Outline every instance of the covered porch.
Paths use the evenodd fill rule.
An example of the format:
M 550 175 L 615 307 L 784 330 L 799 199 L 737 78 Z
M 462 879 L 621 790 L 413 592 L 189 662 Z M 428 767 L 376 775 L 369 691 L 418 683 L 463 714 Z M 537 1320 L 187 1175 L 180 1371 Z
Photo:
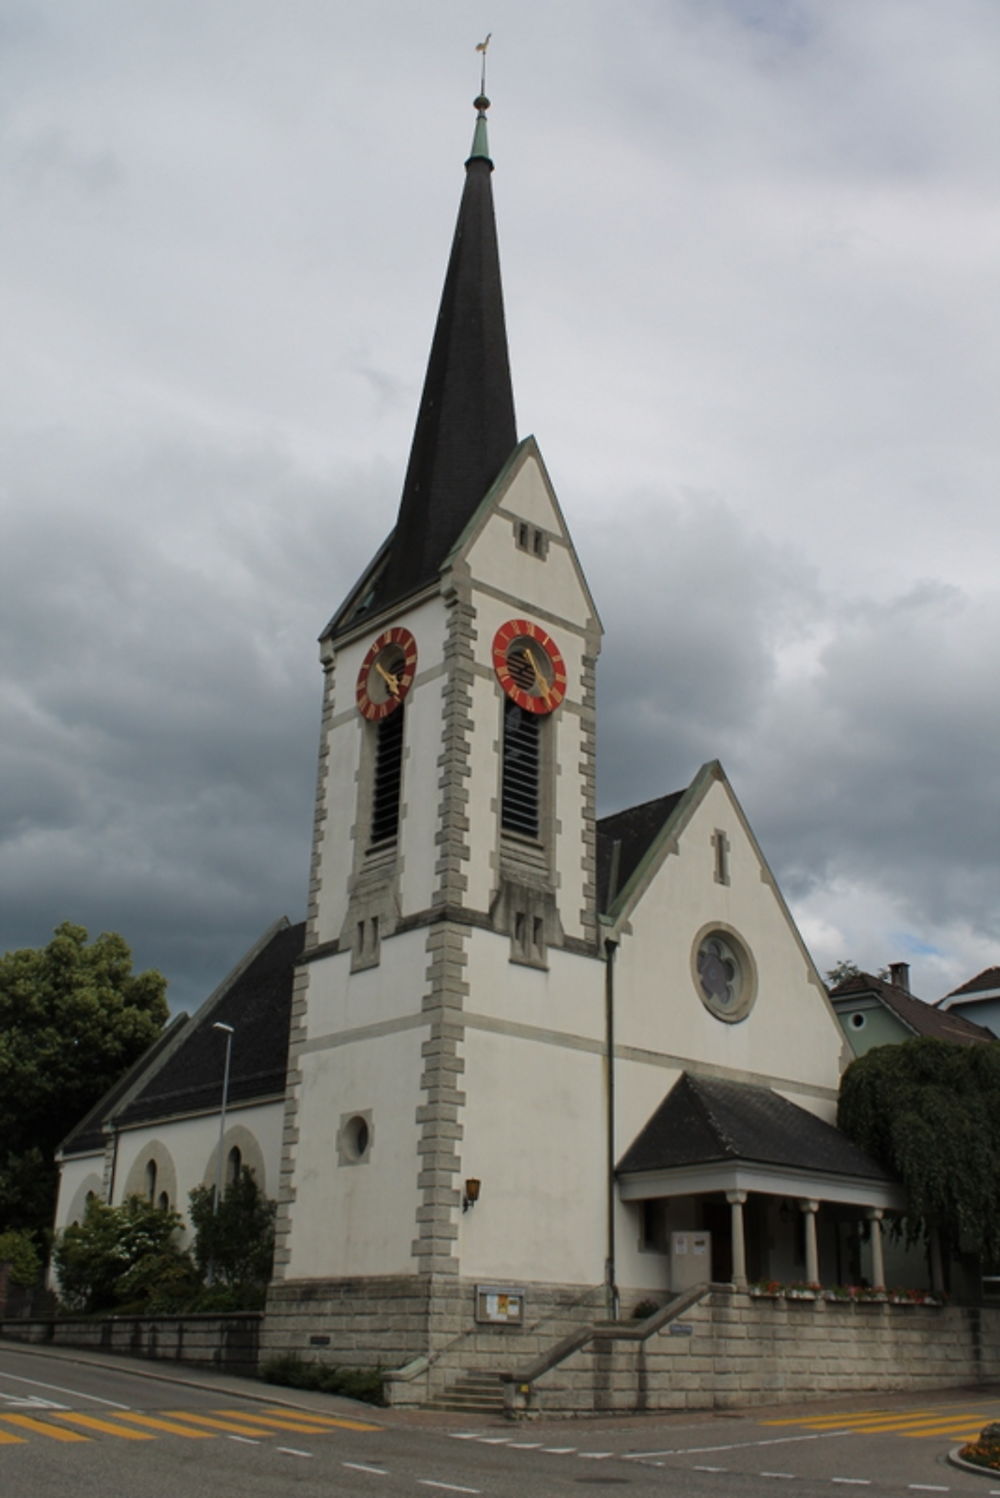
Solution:
M 666 1257 L 666 1289 L 676 1293 L 701 1280 L 734 1285 L 738 1289 L 775 1282 L 804 1288 L 849 1285 L 885 1286 L 887 1277 L 884 1225 L 906 1205 L 897 1183 L 834 1127 L 769 1088 L 684 1073 L 619 1161 L 617 1173 L 620 1200 L 633 1205 L 641 1250 Z M 941 1263 L 932 1266 L 933 1288 L 941 1288 Z M 922 1262 L 912 1270 L 925 1284 L 928 1276 Z

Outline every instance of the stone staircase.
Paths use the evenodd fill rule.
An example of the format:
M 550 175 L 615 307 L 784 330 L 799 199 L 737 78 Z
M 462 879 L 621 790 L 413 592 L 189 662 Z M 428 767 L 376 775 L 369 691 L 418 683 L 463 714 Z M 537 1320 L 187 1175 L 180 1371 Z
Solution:
M 456 1379 L 438 1395 L 427 1402 L 424 1408 L 487 1417 L 503 1416 L 504 1411 L 503 1387 L 498 1374 L 468 1371 Z

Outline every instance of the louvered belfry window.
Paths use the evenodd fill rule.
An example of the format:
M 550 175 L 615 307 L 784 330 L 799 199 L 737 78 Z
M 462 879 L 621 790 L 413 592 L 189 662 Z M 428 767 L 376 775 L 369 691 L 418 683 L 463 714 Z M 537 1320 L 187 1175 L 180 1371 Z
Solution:
M 538 715 L 524 710 L 507 698 L 504 715 L 502 777 L 501 792 L 501 821 L 503 829 L 533 838 L 539 835 L 540 720 Z
M 404 708 L 401 706 L 377 724 L 371 830 L 371 844 L 376 845 L 393 840 L 397 837 L 400 810 L 403 746 Z

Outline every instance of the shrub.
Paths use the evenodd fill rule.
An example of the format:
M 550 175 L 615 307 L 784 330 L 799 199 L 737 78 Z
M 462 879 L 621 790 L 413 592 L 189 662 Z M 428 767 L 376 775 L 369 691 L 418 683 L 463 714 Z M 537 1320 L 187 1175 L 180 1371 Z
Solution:
M 190 1257 L 179 1250 L 173 1240 L 181 1221 L 178 1214 L 157 1208 L 138 1196 L 130 1196 L 120 1207 L 112 1207 L 94 1198 L 88 1202 L 83 1222 L 67 1227 L 57 1238 L 53 1254 L 62 1300 L 69 1310 L 90 1313 L 122 1309 L 127 1303 L 131 1309 L 144 1310 L 165 1281 L 196 1281 Z
M 248 1309 L 247 1297 L 253 1295 L 253 1287 L 266 1287 L 270 1278 L 274 1248 L 274 1221 L 277 1203 L 264 1197 L 250 1168 L 243 1166 L 236 1179 L 228 1185 L 216 1210 L 214 1189 L 206 1186 L 197 1187 L 190 1194 L 190 1219 L 195 1232 L 194 1257 L 200 1271 L 226 1286 L 240 1288 L 241 1309 Z
M 317 1362 L 306 1362 L 294 1355 L 287 1355 L 264 1362 L 260 1371 L 264 1381 L 285 1386 L 340 1395 L 379 1406 L 385 1404 L 381 1368 L 339 1367 Z

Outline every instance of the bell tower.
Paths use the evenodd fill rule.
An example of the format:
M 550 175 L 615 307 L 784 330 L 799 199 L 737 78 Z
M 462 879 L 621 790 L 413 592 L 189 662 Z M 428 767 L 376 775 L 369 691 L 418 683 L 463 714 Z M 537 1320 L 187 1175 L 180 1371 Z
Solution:
M 541 1165 L 528 1188 L 516 1153 L 546 1121 L 537 1088 L 548 1061 L 536 1048 L 522 1056 L 526 1091 L 503 1052 L 520 1028 L 547 1024 L 568 1003 L 599 1014 L 601 985 L 596 922 L 594 673 L 601 627 L 536 442 L 516 436 L 492 193 L 485 96 L 481 93 L 460 207 L 395 528 L 320 638 L 325 683 L 307 936 L 293 1007 L 275 1279 L 268 1302 L 270 1345 L 305 1349 L 303 1326 L 330 1338 L 342 1361 L 403 1362 L 436 1349 L 473 1315 L 476 1283 L 522 1275 L 538 1263 L 531 1246 L 552 1203 L 572 1187 L 559 1154 Z M 470 1217 L 465 1181 L 482 1179 L 485 1203 Z M 501 1232 L 480 1232 L 487 1196 Z M 345 1338 L 357 1347 L 360 1327 L 368 1341 L 356 1360 L 342 1351 Z

